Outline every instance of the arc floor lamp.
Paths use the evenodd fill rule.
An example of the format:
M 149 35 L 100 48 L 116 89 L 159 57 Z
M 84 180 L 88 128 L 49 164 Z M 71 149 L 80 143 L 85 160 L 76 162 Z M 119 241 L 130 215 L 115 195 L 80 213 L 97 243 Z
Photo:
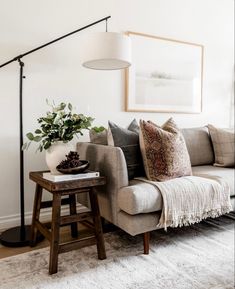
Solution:
M 23 86 L 24 72 L 23 74 L 24 64 L 22 58 L 43 48 L 90 27 L 102 22 L 106 21 L 106 31 L 104 32 L 95 33 L 93 37 L 90 38 L 87 44 L 86 51 L 87 60 L 83 64 L 84 67 L 92 69 L 105 70 L 123 69 L 131 65 L 131 53 L 130 40 L 128 36 L 119 33 L 107 32 L 107 21 L 112 16 L 108 16 L 87 25 L 44 44 L 31 50 L 19 55 L 8 61 L 0 65 L 1 68 L 13 62 L 18 62 L 20 68 L 19 71 L 19 140 L 20 162 L 20 217 L 20 226 L 13 228 L 7 230 L 1 234 L 0 239 L 1 243 L 6 246 L 13 247 L 25 246 L 29 244 L 30 226 L 25 226 L 24 192 L 24 157 L 22 148 L 23 142 Z

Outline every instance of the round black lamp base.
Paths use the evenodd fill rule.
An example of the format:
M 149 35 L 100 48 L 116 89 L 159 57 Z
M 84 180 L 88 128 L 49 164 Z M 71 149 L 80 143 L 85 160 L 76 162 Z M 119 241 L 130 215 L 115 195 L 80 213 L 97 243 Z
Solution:
M 15 227 L 7 230 L 2 233 L 0 237 L 0 243 L 5 246 L 10 247 L 20 247 L 29 246 L 30 244 L 30 236 L 31 226 L 28 225 L 24 227 L 24 229 L 23 231 L 21 227 Z M 38 234 L 37 237 L 37 241 L 39 242 L 43 240 L 45 238 L 40 234 Z

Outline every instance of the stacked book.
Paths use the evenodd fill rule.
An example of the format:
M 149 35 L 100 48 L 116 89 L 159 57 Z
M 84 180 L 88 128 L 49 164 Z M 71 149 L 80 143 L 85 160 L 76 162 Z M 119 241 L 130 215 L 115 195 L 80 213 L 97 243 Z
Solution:
M 48 180 L 50 181 L 57 182 L 73 180 L 85 179 L 99 177 L 101 173 L 87 170 L 82 173 L 76 174 L 63 174 L 57 173 L 59 174 L 54 175 L 49 172 L 47 172 L 43 173 L 43 178 Z

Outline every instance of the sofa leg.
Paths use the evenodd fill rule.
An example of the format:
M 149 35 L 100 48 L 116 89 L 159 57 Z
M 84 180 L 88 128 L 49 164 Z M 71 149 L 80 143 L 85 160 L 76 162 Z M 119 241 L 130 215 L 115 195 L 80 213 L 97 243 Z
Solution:
M 144 254 L 149 254 L 149 246 L 150 236 L 150 232 L 145 232 L 143 235 L 144 249 Z

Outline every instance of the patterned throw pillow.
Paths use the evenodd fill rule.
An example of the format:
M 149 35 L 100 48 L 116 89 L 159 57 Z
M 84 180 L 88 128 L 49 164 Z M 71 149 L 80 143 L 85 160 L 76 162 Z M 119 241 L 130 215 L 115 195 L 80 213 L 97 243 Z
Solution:
M 215 157 L 215 161 L 214 165 L 216 166 L 225 167 L 234 167 L 235 163 L 235 148 L 234 140 L 235 142 L 234 136 L 235 138 L 234 132 L 228 130 L 217 128 L 212 125 L 209 124 L 208 127 L 211 137 L 214 150 Z
M 171 117 L 162 127 L 160 127 L 153 123 L 149 121 L 148 122 L 141 120 L 140 123 L 140 146 L 143 159 L 144 163 L 145 172 L 148 179 L 154 181 L 165 181 L 170 179 L 179 177 L 183 176 L 192 175 L 191 165 L 189 156 L 185 142 L 183 136 L 175 123 Z
M 131 123 L 127 129 L 121 127 L 110 121 L 109 120 L 108 137 L 108 145 L 116 146 L 121 148 L 124 154 L 126 160 L 128 175 L 129 180 L 135 177 L 144 175 L 144 171 L 142 158 L 139 145 L 139 127 L 137 121 L 134 119 Z

